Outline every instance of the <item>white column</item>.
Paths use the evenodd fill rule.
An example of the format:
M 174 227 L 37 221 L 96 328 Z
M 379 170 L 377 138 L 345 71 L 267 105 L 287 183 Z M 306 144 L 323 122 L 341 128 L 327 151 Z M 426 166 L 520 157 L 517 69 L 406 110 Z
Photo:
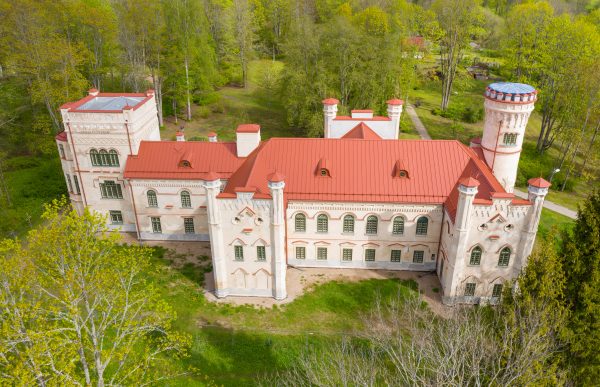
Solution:
M 208 222 L 212 259 L 215 288 L 215 295 L 220 298 L 225 297 L 229 294 L 228 281 L 227 265 L 223 238 L 222 221 L 218 204 L 217 196 L 220 191 L 221 181 L 215 176 L 210 176 L 211 180 L 206 181 L 204 185 L 207 195 L 207 204 Z
M 273 199 L 271 224 L 272 226 L 272 249 L 273 273 L 274 279 L 273 288 L 274 298 L 280 300 L 287 298 L 286 281 L 287 260 L 285 253 L 285 212 L 283 196 L 283 190 L 286 184 L 282 181 L 269 181 L 268 186 Z
M 394 135 L 393 139 L 399 139 L 399 131 L 400 119 L 402 111 L 403 105 L 403 101 L 395 99 L 387 101 L 388 106 L 387 110 L 388 116 L 392 121 L 392 123 L 394 130 Z
M 323 102 L 324 122 L 324 138 L 331 138 L 331 128 L 333 124 L 333 120 L 337 117 L 337 104 L 340 102 L 335 99 L 330 98 L 322 101 Z

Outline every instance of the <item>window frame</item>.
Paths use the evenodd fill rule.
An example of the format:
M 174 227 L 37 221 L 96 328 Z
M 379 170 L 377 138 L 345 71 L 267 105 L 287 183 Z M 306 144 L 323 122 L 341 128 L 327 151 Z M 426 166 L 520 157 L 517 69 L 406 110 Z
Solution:
M 191 197 L 190 191 L 184 190 L 180 193 L 180 197 L 181 207 L 184 208 L 192 208 Z
M 469 264 L 471 266 L 480 266 L 481 262 L 482 254 L 483 250 L 480 246 L 476 246 L 471 250 Z
M 351 248 L 342 248 L 342 261 L 345 262 L 351 262 L 353 257 L 353 249 Z
M 355 217 L 349 214 L 344 216 L 343 221 L 343 233 L 349 234 L 353 234 L 355 229 Z
M 465 288 L 464 295 L 466 297 L 474 297 L 477 285 L 475 282 L 470 282 L 465 284 Z
M 261 261 L 262 262 L 266 261 L 266 247 L 263 245 L 257 245 L 256 247 L 257 257 L 257 261 Z
M 74 174 L 73 177 L 73 181 L 75 189 L 75 193 L 78 195 L 82 194 L 81 193 L 79 182 L 77 175 Z
M 66 179 L 69 193 L 74 193 L 73 188 L 70 176 L 69 174 L 65 174 Z
M 244 260 L 244 250 L 242 245 L 234 245 L 234 261 L 243 262 Z
M 111 222 L 111 224 L 116 225 L 121 225 L 123 224 L 123 220 L 122 211 L 118 210 L 109 210 L 109 215 Z M 115 220 L 116 217 L 120 218 L 120 220 Z
M 306 246 L 296 246 L 295 249 L 295 255 L 296 259 L 301 260 L 305 260 L 306 258 Z M 301 254 L 299 253 L 302 252 Z
M 390 253 L 390 261 L 393 262 L 398 263 L 396 262 L 401 262 L 402 258 L 402 250 L 396 249 L 392 249 Z
M 369 215 L 366 220 L 365 233 L 367 235 L 377 235 L 378 233 L 378 226 L 379 220 L 377 216 L 373 215 Z
M 58 144 L 60 158 L 62 159 L 66 159 L 66 154 L 64 149 L 64 145 L 62 144 Z
M 405 221 L 404 217 L 400 216 L 395 216 L 392 222 L 392 234 L 395 235 L 404 235 Z
M 147 206 L 153 208 L 157 208 L 158 206 L 158 202 L 157 193 L 155 190 L 151 189 L 146 192 Z M 151 198 L 152 195 L 152 200 Z
M 112 180 L 105 180 L 100 184 L 101 196 L 103 199 L 123 199 L 123 195 L 121 185 Z
M 508 267 L 510 263 L 510 258 L 512 254 L 512 251 L 510 247 L 506 246 L 500 250 L 498 260 L 498 266 L 501 267 Z
M 326 261 L 328 258 L 328 247 L 318 246 L 317 249 L 316 259 L 320 261 Z M 323 258 L 321 253 L 324 253 L 324 258 Z
M 423 263 L 424 261 L 424 251 L 422 250 L 414 250 L 413 253 L 413 263 Z
M 294 223 L 295 229 L 294 227 L 295 232 L 306 232 L 306 215 L 302 213 L 297 213 L 294 217 Z
M 328 225 L 329 217 L 325 214 L 319 214 L 317 217 L 317 233 L 328 233 Z
M 365 262 L 375 262 L 376 258 L 376 249 L 372 248 L 366 248 L 365 251 L 364 255 L 365 259 Z M 369 257 L 369 256 L 372 252 L 372 257 Z
M 429 219 L 425 216 L 422 216 L 417 219 L 416 226 L 416 230 L 415 232 L 417 236 L 426 236 L 428 232 Z

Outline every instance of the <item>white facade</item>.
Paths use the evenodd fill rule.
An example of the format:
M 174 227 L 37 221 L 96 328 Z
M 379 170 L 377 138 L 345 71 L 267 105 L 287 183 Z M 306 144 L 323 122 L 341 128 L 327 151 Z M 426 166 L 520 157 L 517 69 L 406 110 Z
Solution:
M 229 181 L 238 184 L 255 166 L 245 164 L 260 156 L 262 150 L 259 125 L 242 125 L 238 130 L 235 143 L 217 143 L 216 135 L 211 135 L 210 146 L 221 147 L 238 164 L 228 172 L 213 158 L 203 159 L 209 166 L 194 178 L 148 172 L 144 177 L 123 177 L 129 155 L 137 162 L 141 141 L 160 141 L 154 93 L 122 95 L 129 99 L 123 103 L 121 95 L 103 94 L 93 90 L 82 101 L 64 105 L 61 110 L 66 131 L 57 136 L 62 165 L 68 184 L 71 201 L 80 213 L 86 207 L 107 215 L 111 227 L 136 233 L 139 240 L 210 241 L 216 296 L 223 297 L 234 295 L 286 298 L 286 271 L 288 266 L 426 271 L 436 271 L 440 279 L 444 303 L 495 301 L 502 284 L 516 276 L 526 264 L 534 242 L 544 197 L 548 191 L 548 183 L 539 178 L 530 180 L 529 200 L 516 199 L 512 193 L 524 130 L 535 99 L 535 93 L 510 97 L 509 102 L 499 98 L 492 85 L 486 92 L 486 118 L 482 142 L 475 145 L 480 162 L 470 161 L 477 168 L 488 168 L 484 177 L 489 196 L 483 196 L 479 181 L 466 170 L 446 200 L 435 204 L 403 202 L 301 200 L 290 198 L 284 174 L 274 171 L 265 177 L 269 188 L 261 191 L 255 186 L 236 186 L 223 193 Z M 383 139 L 397 139 L 402 103 L 398 100 L 388 101 L 388 117 L 375 118 L 371 111 L 354 111 L 352 117 L 337 117 L 337 100 L 324 100 L 325 137 L 340 138 L 362 122 Z M 199 160 L 181 135 L 168 152 L 177 152 L 177 174 Z M 504 133 L 517 134 L 510 148 L 497 146 Z M 400 178 L 408 184 L 417 176 L 401 174 L 390 178 Z M 335 165 L 334 175 L 339 176 L 341 166 Z M 329 170 L 323 169 L 326 173 L 315 178 L 327 179 Z M 399 161 L 393 156 L 386 168 Z M 107 103 L 113 110 L 102 108 Z

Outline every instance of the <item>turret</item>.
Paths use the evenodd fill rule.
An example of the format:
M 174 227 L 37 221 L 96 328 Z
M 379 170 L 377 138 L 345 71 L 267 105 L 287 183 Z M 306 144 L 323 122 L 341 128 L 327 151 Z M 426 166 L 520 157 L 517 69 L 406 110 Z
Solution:
M 481 142 L 481 147 L 487 164 L 506 191 L 512 193 L 514 189 L 521 150 L 528 119 L 534 108 L 534 104 L 537 98 L 537 91 L 531 86 L 519 83 L 507 83 L 503 82 L 490 84 L 485 90 L 485 119 L 483 135 Z
M 273 294 L 275 299 L 280 300 L 287 298 L 286 283 L 286 275 L 287 261 L 285 253 L 285 213 L 283 193 L 285 185 L 284 180 L 284 176 L 278 172 L 274 172 L 267 177 L 268 181 L 268 185 L 273 201 L 271 225 L 272 225 L 273 270 L 274 278 Z
M 213 269 L 215 291 L 215 295 L 220 298 L 225 297 L 229 294 L 228 283 L 228 274 L 227 270 L 226 257 L 224 249 L 223 226 L 217 196 L 220 191 L 221 183 L 218 175 L 213 172 L 208 172 L 204 178 L 204 187 L 206 190 L 208 226 L 209 230 Z
M 520 259 L 518 264 L 520 268 L 525 266 L 528 257 L 532 251 L 543 207 L 543 203 L 551 185 L 548 181 L 540 177 L 541 178 L 533 178 L 528 181 L 528 199 L 532 204 L 521 232 L 523 241 L 522 248 L 518 255 Z
M 333 121 L 336 117 L 337 113 L 337 106 L 340 102 L 336 99 L 332 98 L 329 98 L 322 101 L 323 105 L 324 119 L 324 138 L 330 138 L 331 133 L 330 132 L 332 124 L 333 126 Z

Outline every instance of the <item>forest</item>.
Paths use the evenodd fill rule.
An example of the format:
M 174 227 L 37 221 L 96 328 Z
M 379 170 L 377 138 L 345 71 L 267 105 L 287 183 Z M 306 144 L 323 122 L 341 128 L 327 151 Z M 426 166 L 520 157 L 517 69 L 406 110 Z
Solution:
M 419 384 L 481 384 L 516 385 L 534 380 L 538 384 L 594 385 L 600 373 L 600 301 L 597 290 L 600 283 L 600 196 L 595 190 L 600 183 L 600 0 L 0 0 L 0 238 L 24 238 L 26 247 L 8 239 L 0 243 L 0 255 L 14 266 L 3 265 L 2 310 L 13 311 L 0 317 L 0 358 L 0 378 L 21 378 L 37 385 L 159 383 L 154 367 L 171 371 L 176 385 L 246 384 L 281 385 L 376 385 L 396 380 L 415 381 Z M 516 296 L 507 294 L 498 310 L 458 311 L 451 321 L 462 321 L 464 331 L 423 309 L 413 284 L 389 280 L 377 286 L 370 283 L 323 285 L 286 310 L 256 311 L 241 307 L 217 307 L 206 302 L 198 289 L 203 273 L 191 266 L 172 271 L 161 249 L 128 250 L 116 240 L 105 245 L 77 230 L 100 222 L 89 213 L 83 221 L 45 205 L 67 193 L 53 136 L 63 130 L 58 108 L 64 103 L 82 98 L 91 87 L 106 92 L 136 92 L 155 89 L 162 139 L 173 139 L 175 131 L 184 127 L 188 140 L 204 141 L 209 130 L 217 131 L 221 139 L 232 139 L 236 125 L 250 120 L 263 126 L 263 136 L 322 136 L 322 98 L 340 99 L 340 114 L 365 107 L 384 114 L 386 99 L 400 98 L 412 105 L 434 139 L 456 139 L 466 144 L 482 132 L 484 86 L 495 81 L 527 82 L 540 92 L 527 131 L 516 184 L 524 188 L 528 178 L 542 176 L 553 183 L 548 199 L 580 212 L 576 223 L 545 211 L 534 263 L 518 280 L 523 292 Z M 100 263 L 113 271 L 92 273 L 93 287 L 106 298 L 97 302 L 107 308 L 128 302 L 112 286 L 112 277 L 148 278 L 129 293 L 149 308 L 144 320 L 153 329 L 135 329 L 123 336 L 133 347 L 115 347 L 104 364 L 92 362 L 93 354 L 105 356 L 93 342 L 62 341 L 54 312 L 63 310 L 62 321 L 82 323 L 82 333 L 91 321 L 67 308 L 69 282 L 58 298 L 48 299 L 45 291 L 56 288 L 56 274 L 66 267 L 53 267 L 45 247 L 64 251 L 56 236 L 68 231 L 87 241 L 92 259 L 101 247 L 110 252 Z M 303 328 L 296 335 L 274 335 L 268 329 L 242 330 L 260 319 L 288 329 Z M 443 361 L 459 348 L 469 348 L 481 358 L 456 357 L 453 366 Z M 332 306 L 343 302 L 354 305 L 351 313 L 364 316 L 364 321 L 352 321 L 346 312 Z M 403 113 L 401 138 L 417 138 L 414 128 Z M 316 326 L 297 316 L 322 316 L 336 328 Z M 428 341 L 408 341 L 422 335 L 427 323 L 436 326 Z M 198 329 L 198 319 L 221 324 L 218 328 Z M 89 369 L 64 361 L 78 354 Z M 35 300 L 20 314 L 16 300 Z M 337 340 L 339 331 L 353 332 L 349 341 Z M 365 335 L 355 333 L 375 324 L 380 329 Z M 109 342 L 116 334 L 108 326 L 103 334 Z M 401 315 L 412 315 L 415 325 L 407 326 Z M 449 333 L 465 341 L 443 342 Z M 364 304 L 357 306 L 347 293 L 360 298 Z M 348 373 L 351 368 L 378 372 Z M 379 305 L 371 301 L 376 295 L 384 298 Z M 478 333 L 467 340 L 466 328 Z M 139 349 L 145 346 L 158 350 L 151 353 Z M 334 359 L 326 368 L 321 359 Z M 159 290 L 166 285 L 180 290 Z M 123 314 L 113 318 L 136 318 Z

